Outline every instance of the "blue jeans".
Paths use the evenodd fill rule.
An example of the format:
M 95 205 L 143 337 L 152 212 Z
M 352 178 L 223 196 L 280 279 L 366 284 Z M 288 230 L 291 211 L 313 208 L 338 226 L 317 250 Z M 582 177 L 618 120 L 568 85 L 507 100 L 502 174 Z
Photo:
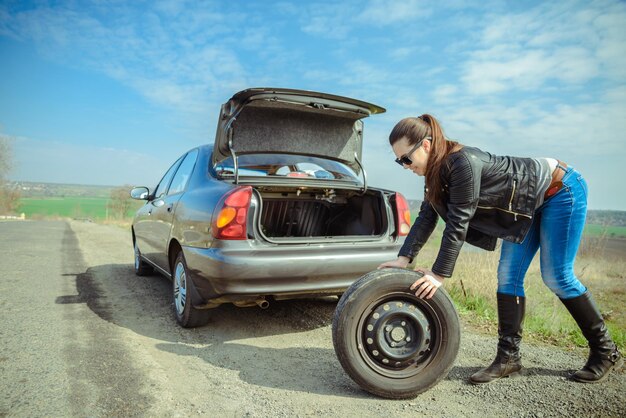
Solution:
M 535 212 L 530 230 L 522 243 L 517 244 L 503 240 L 498 270 L 498 292 L 515 296 L 524 296 L 524 277 L 536 252 L 540 248 L 540 262 L 542 278 L 547 287 L 561 299 L 569 299 L 579 296 L 585 292 L 586 288 L 574 274 L 574 263 L 585 223 L 588 191 L 586 182 L 580 173 L 569 167 L 562 180 L 564 185 L 561 190 L 542 204 Z

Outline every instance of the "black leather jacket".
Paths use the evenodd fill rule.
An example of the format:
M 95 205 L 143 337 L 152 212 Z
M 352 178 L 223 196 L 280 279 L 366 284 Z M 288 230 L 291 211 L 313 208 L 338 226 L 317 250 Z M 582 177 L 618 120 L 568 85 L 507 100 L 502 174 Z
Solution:
M 425 200 L 422 204 L 418 217 L 412 227 L 398 255 L 413 259 L 431 235 L 436 225 L 439 215 L 446 223 L 439 252 L 432 269 L 434 273 L 444 277 L 451 277 L 457 257 L 464 242 L 492 251 L 496 246 L 497 238 L 518 243 L 522 242 L 531 225 L 537 200 L 540 166 L 536 159 L 501 156 L 496 156 L 472 147 L 463 147 L 460 151 L 450 154 L 440 171 L 444 192 L 442 204 L 432 204 Z

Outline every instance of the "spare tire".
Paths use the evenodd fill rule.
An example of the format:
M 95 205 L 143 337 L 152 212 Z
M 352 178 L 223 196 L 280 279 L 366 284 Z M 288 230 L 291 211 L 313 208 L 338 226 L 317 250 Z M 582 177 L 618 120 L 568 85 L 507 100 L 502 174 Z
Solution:
M 448 374 L 457 356 L 460 342 L 460 327 L 457 313 L 447 293 L 440 287 L 431 299 L 420 299 L 409 288 L 423 274 L 408 270 L 392 268 L 386 268 L 368 273 L 356 281 L 343 295 L 338 304 L 333 318 L 332 335 L 335 352 L 346 373 L 363 389 L 371 393 L 385 398 L 398 399 L 412 398 L 434 386 Z

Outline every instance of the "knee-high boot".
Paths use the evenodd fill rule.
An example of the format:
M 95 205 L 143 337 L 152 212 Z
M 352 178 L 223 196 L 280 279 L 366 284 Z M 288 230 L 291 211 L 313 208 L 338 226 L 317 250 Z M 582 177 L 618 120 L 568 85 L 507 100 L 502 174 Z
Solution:
M 590 350 L 589 356 L 586 365 L 571 376 L 573 380 L 586 383 L 593 383 L 598 382 L 604 379 L 612 369 L 621 367 L 623 364 L 623 358 L 611 338 L 604 322 L 603 318 L 594 301 L 589 290 L 580 296 L 569 299 L 560 299 L 577 323 L 588 342 Z
M 470 382 L 474 384 L 479 384 L 488 383 L 494 380 L 519 372 L 522 368 L 520 350 L 520 346 L 522 335 L 522 323 L 525 313 L 525 297 L 514 296 L 498 293 L 497 296 L 498 318 L 498 330 L 499 338 L 496 357 L 492 364 L 474 374 L 470 378 Z

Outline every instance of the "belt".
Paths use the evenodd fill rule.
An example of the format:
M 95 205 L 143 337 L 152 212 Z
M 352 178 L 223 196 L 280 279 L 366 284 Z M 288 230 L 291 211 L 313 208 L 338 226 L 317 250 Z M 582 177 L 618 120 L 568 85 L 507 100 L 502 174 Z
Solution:
M 549 186 L 544 195 L 544 201 L 555 195 L 563 186 L 562 179 L 567 171 L 567 164 L 557 159 L 557 168 L 553 171 L 550 185 Z

